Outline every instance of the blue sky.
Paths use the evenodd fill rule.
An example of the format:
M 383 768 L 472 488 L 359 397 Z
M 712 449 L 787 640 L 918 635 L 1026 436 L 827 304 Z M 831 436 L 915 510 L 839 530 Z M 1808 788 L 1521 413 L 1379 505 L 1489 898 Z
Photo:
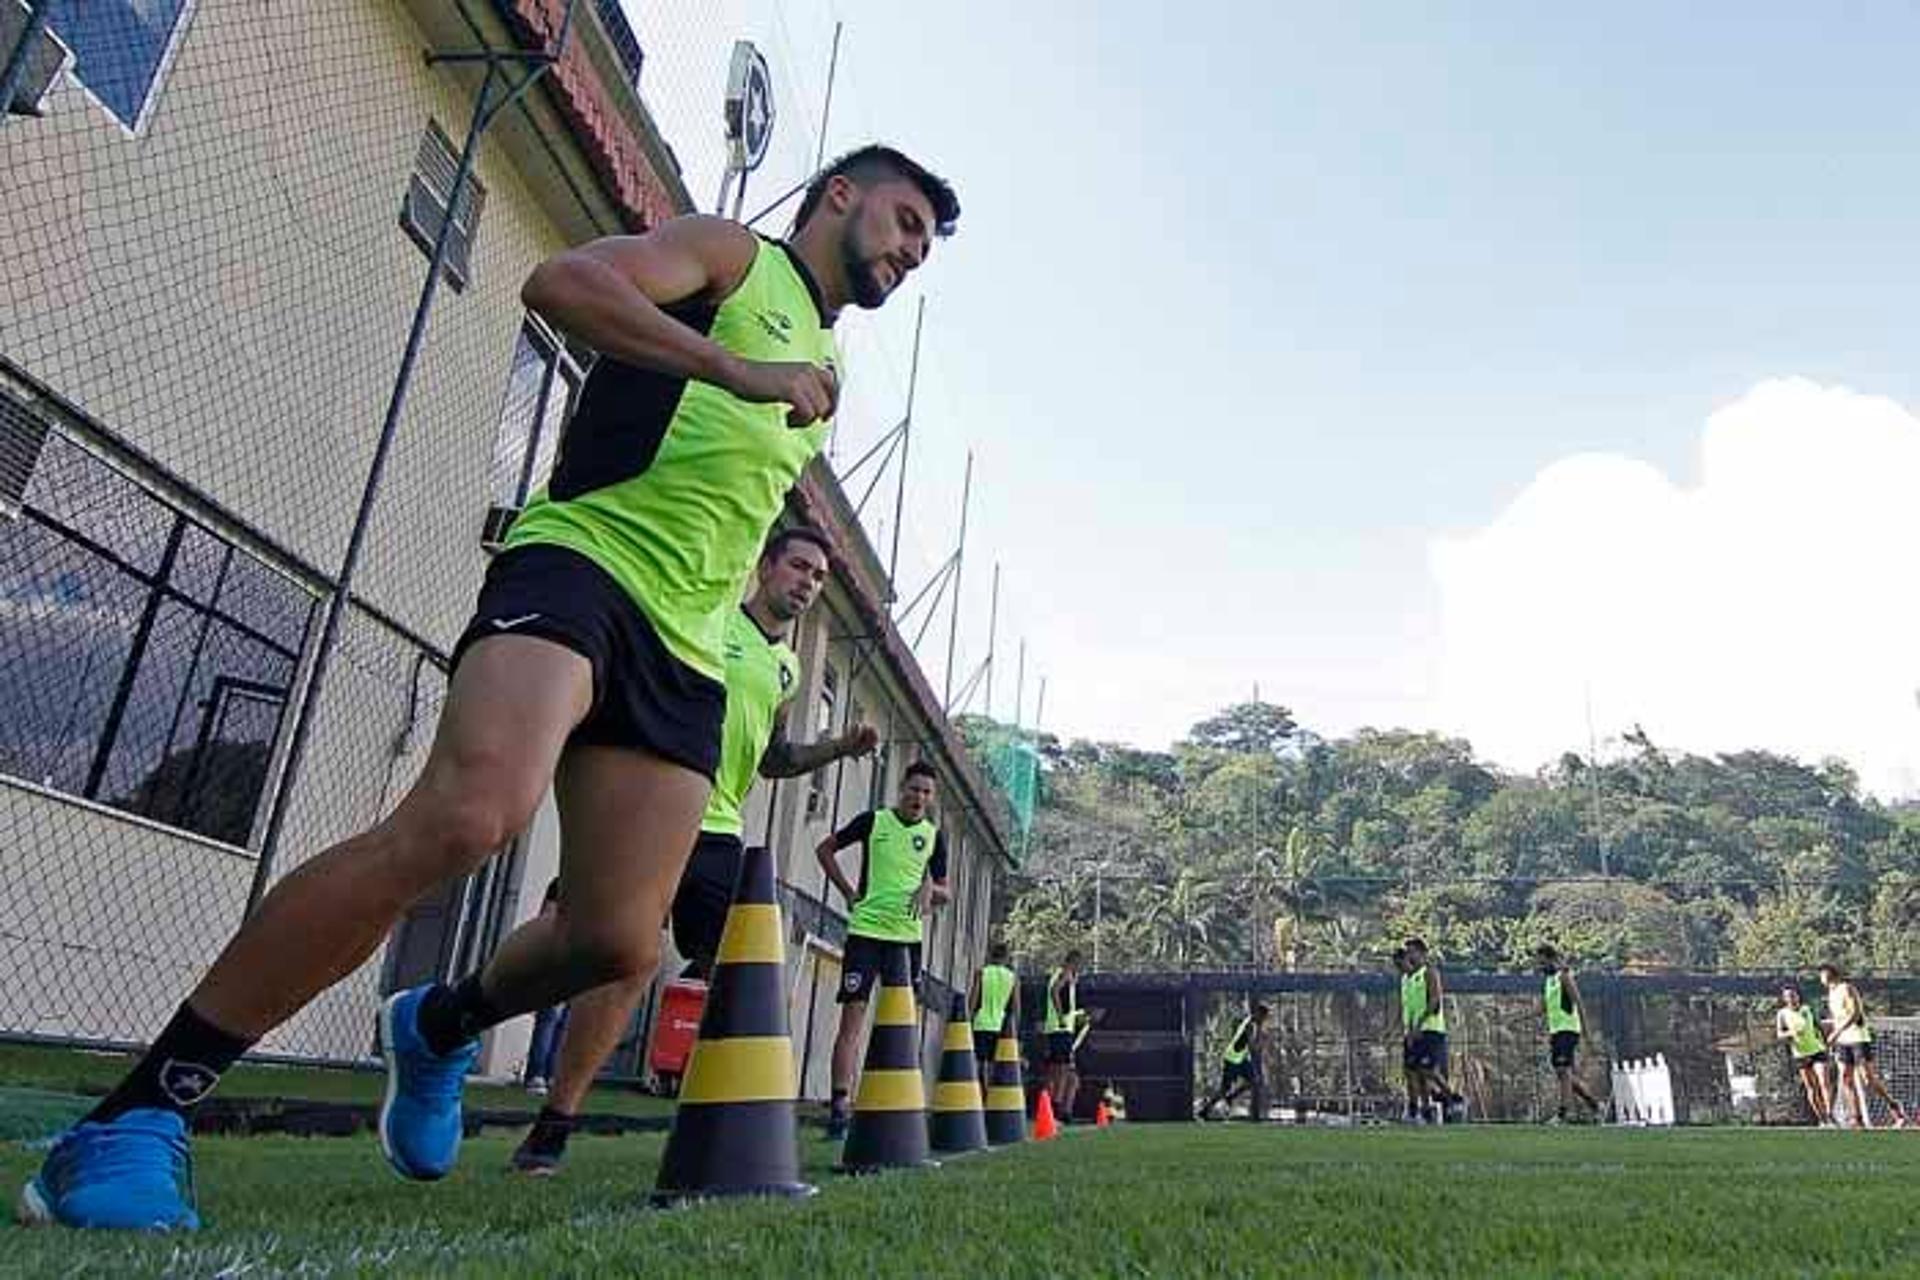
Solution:
M 1914 404 L 1916 165 L 1920 110 L 1904 52 L 1920 45 L 1920 15 L 1782 4 L 1673 6 L 1076 4 L 928 6 L 841 0 L 673 0 L 633 8 L 650 60 L 643 84 L 704 202 L 717 183 L 718 145 L 706 139 L 731 39 L 758 40 L 783 88 L 779 141 L 754 190 L 767 197 L 809 170 L 833 20 L 847 24 L 827 152 L 883 135 L 951 174 L 966 205 L 961 232 L 921 274 L 930 307 L 902 580 L 910 593 L 947 551 L 966 449 L 979 465 L 960 666 L 984 656 L 990 561 L 1006 564 L 997 711 L 1011 713 L 1012 638 L 1029 638 L 1029 670 L 1049 675 L 1049 728 L 1158 745 L 1253 685 L 1327 733 L 1392 723 L 1462 732 L 1518 768 L 1585 739 L 1588 700 L 1604 737 L 1634 721 L 1698 750 L 1751 744 L 1863 757 L 1883 790 L 1912 784 L 1920 665 L 1892 655 L 1857 711 L 1821 709 L 1820 669 L 1855 657 L 1815 637 L 1787 654 L 1752 649 L 1784 604 L 1756 588 L 1688 626 L 1725 632 L 1636 669 L 1582 611 L 1619 618 L 1753 569 L 1754 544 L 1701 514 L 1751 509 L 1768 493 L 1814 543 L 1862 503 L 1847 477 L 1902 464 L 1920 423 L 1849 436 L 1840 388 Z M 912 306 L 904 299 L 847 331 L 854 380 L 837 447 L 844 462 L 892 424 L 904 391 Z M 1605 462 L 1646 464 L 1696 555 L 1641 547 L 1643 561 L 1685 560 L 1687 574 L 1656 589 L 1621 567 L 1640 494 Z M 1824 548 L 1868 584 L 1901 574 L 1906 528 L 1892 515 Z M 1736 714 L 1755 681 L 1798 689 L 1805 722 L 1775 725 Z M 1540 582 L 1572 564 L 1592 564 L 1593 591 L 1543 595 Z M 1775 471 L 1738 464 L 1773 427 L 1808 456 L 1767 454 Z M 1720 436 L 1722 486 L 1702 470 L 1710 414 L 1739 407 Z M 1899 611 L 1860 624 L 1920 645 L 1920 619 Z M 1527 638 L 1502 677 L 1487 665 L 1490 635 Z M 1820 470 L 1838 442 L 1893 450 Z M 1753 398 L 1770 379 L 1810 379 L 1810 394 Z M 1658 692 L 1700 687 L 1686 663 L 1727 685 L 1715 699 Z M 946 646 L 937 629 L 922 652 L 937 685 Z M 1792 489 L 1811 470 L 1834 478 L 1818 495 Z M 1740 684 L 1728 673 L 1728 650 L 1752 651 Z M 1554 476 L 1554 504 L 1523 501 Z

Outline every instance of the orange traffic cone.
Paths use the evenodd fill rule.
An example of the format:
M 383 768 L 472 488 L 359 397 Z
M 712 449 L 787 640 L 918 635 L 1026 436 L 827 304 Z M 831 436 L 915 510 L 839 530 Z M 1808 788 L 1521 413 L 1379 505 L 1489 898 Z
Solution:
M 852 1174 L 902 1167 L 938 1167 L 929 1156 L 929 1131 L 921 1063 L 918 1007 L 904 948 L 894 948 L 875 1002 L 875 1017 L 839 1170 Z
M 1097 1104 L 1095 1116 L 1095 1124 L 1097 1128 L 1109 1127 L 1111 1121 L 1110 1114 L 1105 1100 L 1103 1097 Z
M 989 1065 L 984 1100 L 987 1135 L 991 1145 L 1000 1146 L 1023 1142 L 1026 1137 L 1026 1102 L 1018 1043 L 1010 1009 L 996 1042 L 994 1056 Z
M 1033 1136 L 1035 1141 L 1046 1141 L 1056 1137 L 1058 1130 L 1049 1092 L 1043 1089 L 1038 1096 Z
M 677 1107 L 653 1199 L 659 1205 L 700 1198 L 750 1195 L 800 1197 L 813 1195 L 816 1189 L 800 1180 L 795 1123 L 795 1075 L 788 1029 L 782 921 L 775 897 L 772 854 L 765 848 L 746 849 L 725 924 L 699 1031 L 681 1086 Z
M 964 994 L 954 995 L 951 1016 L 946 1025 L 938 1075 L 934 1088 L 930 1129 L 932 1149 L 944 1153 L 962 1153 L 986 1149 L 988 1143 L 971 1028 Z

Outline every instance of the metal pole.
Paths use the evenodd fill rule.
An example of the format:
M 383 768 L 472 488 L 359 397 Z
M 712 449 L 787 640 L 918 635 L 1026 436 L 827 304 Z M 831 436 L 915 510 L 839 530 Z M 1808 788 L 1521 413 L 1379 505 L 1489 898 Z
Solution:
M 994 712 L 992 689 L 993 670 L 997 638 L 997 617 L 1001 570 L 1000 564 L 996 562 L 994 568 L 990 610 L 989 638 L 985 671 L 985 713 L 988 719 L 992 720 Z
M 1603 878 L 1609 875 L 1609 854 L 1602 825 L 1602 815 L 1598 751 L 1592 711 L 1591 685 L 1586 688 L 1586 715 L 1590 749 L 1589 762 L 1594 833 L 1599 855 L 1600 871 Z
M 1095 865 L 1096 884 L 1092 938 L 1092 971 L 1098 972 L 1100 967 L 1100 944 L 1103 915 L 1103 884 L 1104 862 Z
M 11 105 L 25 74 L 32 51 L 44 36 L 49 20 L 49 4 L 26 0 L 27 18 L 18 42 L 0 75 L 0 121 L 11 115 Z
M 917 306 L 906 413 L 901 426 L 900 464 L 897 478 L 896 501 L 888 567 L 889 584 L 896 582 L 908 458 L 912 431 L 912 417 L 917 387 L 917 380 L 926 297 L 922 295 Z
M 1026 641 L 1022 639 L 1019 646 L 1016 681 L 1016 702 L 1014 712 L 1013 725 L 1017 733 L 1021 729 L 1024 697 L 1024 674 L 1026 650 Z
M 570 32 L 577 0 L 569 0 L 554 45 L 536 55 L 486 53 L 487 72 L 480 86 L 449 194 L 447 212 L 438 231 L 353 524 L 335 590 L 329 598 L 312 670 L 296 705 L 287 754 L 275 794 L 245 913 L 250 917 L 265 893 L 278 852 L 299 771 L 311 736 L 315 712 L 347 608 L 387 462 L 406 401 L 445 264 L 459 200 L 471 176 L 479 139 L 498 112 L 518 100 L 557 60 Z M 503 61 L 531 62 L 533 68 L 496 103 L 491 100 Z
M 1033 727 L 1037 736 L 1041 730 L 1044 719 L 1044 713 L 1047 684 L 1047 678 L 1043 676 L 1040 681 L 1040 685 Z
M 816 174 L 824 167 L 824 159 L 843 25 L 842 21 L 836 20 L 833 36 L 828 75 L 821 116 L 814 170 Z
M 963 480 L 963 491 L 958 546 L 954 554 L 949 632 L 943 688 L 942 705 L 944 710 L 950 713 L 953 700 L 953 681 L 961 600 L 961 587 L 967 536 L 968 517 L 973 466 L 973 453 L 968 451 Z

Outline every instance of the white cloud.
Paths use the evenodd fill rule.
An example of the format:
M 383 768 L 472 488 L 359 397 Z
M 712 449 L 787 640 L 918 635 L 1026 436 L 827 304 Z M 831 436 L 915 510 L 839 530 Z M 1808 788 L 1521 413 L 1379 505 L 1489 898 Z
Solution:
M 1892 401 L 1796 379 L 1763 382 L 1707 419 L 1702 439 L 1699 484 L 1685 489 L 1645 463 L 1615 456 L 1580 455 L 1552 463 L 1490 526 L 1431 548 L 1442 601 L 1437 720 L 1502 763 L 1530 768 L 1568 748 L 1585 748 L 1587 692 L 1602 737 L 1638 722 L 1662 745 L 1705 752 L 1764 747 L 1811 759 L 1834 754 L 1856 765 L 1869 788 L 1886 797 L 1920 793 L 1920 574 L 1920 419 Z

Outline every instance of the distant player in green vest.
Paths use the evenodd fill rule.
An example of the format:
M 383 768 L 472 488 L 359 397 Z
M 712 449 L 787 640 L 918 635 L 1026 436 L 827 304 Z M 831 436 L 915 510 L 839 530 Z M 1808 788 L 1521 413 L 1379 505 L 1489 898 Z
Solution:
M 611 981 L 645 978 L 657 967 L 661 931 L 719 767 L 725 705 L 723 636 L 790 488 L 824 444 L 840 391 L 834 325 L 846 307 L 879 308 L 958 220 L 959 204 L 948 184 L 895 149 L 868 146 L 837 160 L 810 183 L 787 243 L 721 218 L 690 216 L 567 248 L 534 267 L 518 293 L 526 306 L 599 355 L 582 386 L 551 471 L 488 566 L 471 619 L 452 647 L 450 679 L 430 752 L 410 790 L 379 823 L 287 868 L 123 1082 L 56 1143 L 21 1201 L 26 1218 L 96 1228 L 193 1229 L 199 1218 L 188 1197 L 188 1114 L 244 1052 L 372 958 L 413 902 L 480 867 L 527 827 L 551 787 L 562 826 L 560 910 L 516 929 L 478 973 L 393 994 L 380 1009 L 376 1029 L 388 1076 L 377 1125 L 383 1154 L 403 1178 L 434 1181 L 452 1171 L 461 1141 L 463 1086 L 489 1027 Z M 474 500 L 454 489 L 439 497 L 449 507 Z M 484 291 L 505 303 L 505 280 Z
M 1405 1096 L 1404 1121 L 1409 1124 L 1417 1123 L 1423 1118 L 1426 1089 L 1425 1078 L 1417 1063 L 1414 1028 L 1417 1021 L 1417 1011 L 1425 1007 L 1424 989 L 1415 990 L 1404 945 L 1393 949 L 1390 959 L 1399 983 L 1399 1004 L 1401 1013 L 1400 1046 Z
M 1444 1005 L 1445 990 L 1442 978 L 1423 939 L 1416 937 L 1404 941 L 1407 972 L 1402 984 L 1403 1019 L 1407 1021 L 1407 1059 L 1420 1077 L 1421 1108 L 1416 1118 L 1430 1121 L 1457 1120 L 1464 1115 L 1464 1098 L 1453 1090 L 1448 1079 L 1448 1036 Z
M 970 987 L 969 997 L 974 1045 L 983 1089 L 1002 1028 L 1010 1014 L 1016 1038 L 1020 1011 L 1017 976 L 1011 967 L 1008 945 L 997 941 L 990 948 L 987 963 L 975 974 Z
M 1832 1123 L 1832 1095 L 1828 1076 L 1830 1056 L 1815 1010 L 1803 1003 L 1797 986 L 1790 983 L 1781 988 L 1781 1004 L 1776 1013 L 1776 1038 L 1788 1045 L 1795 1071 L 1816 1124 L 1825 1128 Z
M 1210 1120 L 1216 1108 L 1224 1104 L 1231 1110 L 1232 1103 L 1242 1089 L 1251 1091 L 1255 1100 L 1260 1097 L 1262 1035 L 1269 1013 L 1268 1005 L 1256 1002 L 1247 1014 L 1241 1018 L 1222 1054 L 1220 1087 L 1199 1107 L 1198 1118 Z M 1255 1114 L 1252 1119 L 1261 1120 L 1266 1117 Z
M 742 808 L 755 778 L 799 777 L 838 759 L 868 754 L 877 746 L 877 733 L 868 725 L 854 725 L 837 738 L 806 745 L 790 742 L 786 731 L 787 709 L 799 690 L 800 662 L 786 641 L 793 625 L 817 600 L 830 570 L 830 543 L 818 529 L 792 528 L 776 533 L 768 542 L 757 567 L 754 593 L 727 621 L 724 645 L 727 703 L 719 769 L 698 838 L 671 907 L 674 947 L 688 962 L 685 975 L 706 980 L 719 946 L 744 850 Z M 557 1171 L 577 1115 L 595 1078 L 623 1037 L 651 981 L 638 979 L 604 985 L 573 998 L 548 1098 L 529 1133 L 510 1159 L 513 1169 L 544 1176 Z
M 1077 984 L 1082 958 L 1078 950 L 1069 950 L 1063 958 L 1061 966 L 1051 971 L 1048 978 L 1044 1027 L 1047 1088 L 1056 1118 L 1060 1123 L 1070 1123 L 1079 1083 L 1076 1052 L 1078 1043 L 1088 1024 L 1088 1014 L 1078 1005 Z
M 1569 1119 L 1575 1097 L 1585 1104 L 1591 1114 L 1598 1115 L 1601 1105 L 1577 1075 L 1577 1055 L 1585 1024 L 1585 1012 L 1577 982 L 1555 946 L 1542 943 L 1535 950 L 1536 968 L 1544 975 L 1543 1002 L 1549 1042 L 1550 1063 L 1557 1079 L 1559 1092 L 1555 1120 L 1564 1123 Z
M 946 838 L 931 818 L 937 775 L 932 765 L 922 761 L 908 765 L 894 806 L 863 813 L 819 844 L 815 854 L 829 881 L 849 904 L 848 931 L 837 1000 L 842 1009 L 831 1061 L 832 1077 L 828 1137 L 844 1138 L 850 1117 L 849 1099 L 858 1069 L 857 1057 L 871 993 L 887 967 L 903 958 L 917 992 L 920 984 L 924 921 L 950 898 Z M 837 852 L 857 843 L 861 848 L 858 882 L 850 881 L 838 863 Z
M 1851 1128 L 1871 1128 L 1866 1091 L 1870 1088 L 1887 1106 L 1896 1128 L 1905 1128 L 1909 1120 L 1900 1103 L 1892 1096 L 1874 1061 L 1874 1037 L 1864 998 L 1838 965 L 1830 962 L 1819 967 L 1819 978 L 1827 990 L 1830 1024 L 1825 1039 L 1839 1065 L 1838 1096 L 1848 1104 Z

